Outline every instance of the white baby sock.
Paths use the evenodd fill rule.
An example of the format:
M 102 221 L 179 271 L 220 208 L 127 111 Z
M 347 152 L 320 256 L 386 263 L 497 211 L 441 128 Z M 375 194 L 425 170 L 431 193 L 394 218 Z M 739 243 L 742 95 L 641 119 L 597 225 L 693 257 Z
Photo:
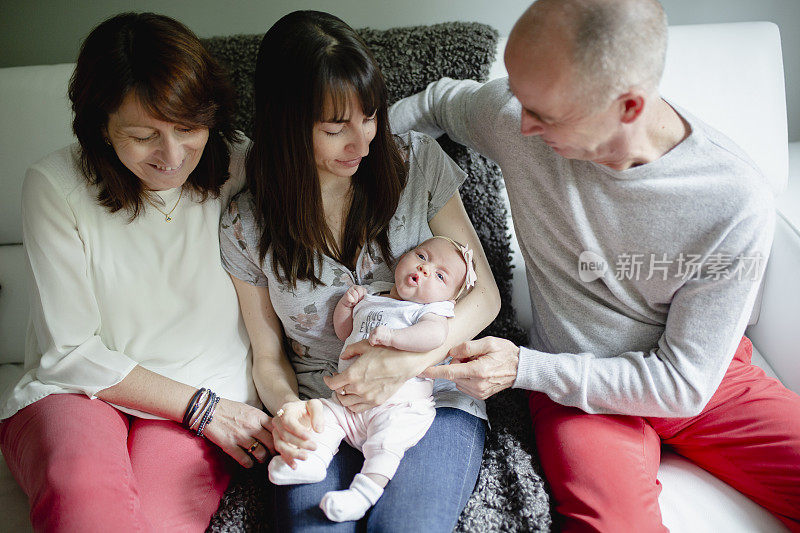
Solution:
M 296 469 L 292 469 L 279 455 L 272 458 L 268 466 L 269 478 L 271 482 L 277 485 L 286 485 L 293 484 L 314 483 L 324 480 L 327 474 L 327 467 L 332 458 L 332 453 L 325 446 L 319 445 L 316 451 L 308 454 L 307 460 L 296 460 Z
M 355 477 L 349 489 L 340 491 L 330 491 L 324 495 L 319 506 L 330 520 L 338 522 L 357 520 L 363 517 L 369 508 L 375 504 L 385 490 L 378 485 L 365 475 L 359 473 Z

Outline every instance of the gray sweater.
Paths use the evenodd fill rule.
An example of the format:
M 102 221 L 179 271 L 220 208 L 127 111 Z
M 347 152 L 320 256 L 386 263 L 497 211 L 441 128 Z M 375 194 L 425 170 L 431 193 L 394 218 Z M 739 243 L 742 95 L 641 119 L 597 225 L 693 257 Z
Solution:
M 502 170 L 510 200 L 514 227 L 526 266 L 534 319 L 529 348 L 521 346 L 516 388 L 542 391 L 558 403 L 577 407 L 589 413 L 614 413 L 647 416 L 691 416 L 701 411 L 718 387 L 747 325 L 770 249 L 775 217 L 771 192 L 758 168 L 732 141 L 685 111 L 673 106 L 691 126 L 691 135 L 657 161 L 619 172 L 588 161 L 568 160 L 558 155 L 538 138 L 520 135 L 520 106 L 503 79 L 485 83 L 444 79 L 393 106 L 389 117 L 396 132 L 414 129 L 436 136 L 443 133 L 496 161 Z

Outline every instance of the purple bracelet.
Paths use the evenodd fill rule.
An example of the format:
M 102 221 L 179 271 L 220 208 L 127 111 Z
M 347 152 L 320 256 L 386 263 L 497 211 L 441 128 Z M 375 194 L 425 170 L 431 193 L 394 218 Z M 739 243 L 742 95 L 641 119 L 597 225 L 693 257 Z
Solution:
M 188 404 L 182 421 L 182 425 L 187 429 L 191 429 L 189 424 L 193 416 L 197 410 L 199 406 L 199 399 L 202 395 L 206 388 L 202 388 L 197 391 L 193 395 Z
M 209 390 L 210 397 L 197 430 L 196 435 L 203 438 L 203 431 L 207 424 L 211 422 L 216 406 L 219 402 L 219 398 L 214 392 Z

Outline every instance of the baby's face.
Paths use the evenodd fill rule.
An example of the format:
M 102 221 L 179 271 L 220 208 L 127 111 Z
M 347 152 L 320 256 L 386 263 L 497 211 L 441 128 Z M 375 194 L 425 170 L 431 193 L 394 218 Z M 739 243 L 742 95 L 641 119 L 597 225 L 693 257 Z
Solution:
M 434 238 L 426 241 L 402 256 L 395 270 L 395 281 L 397 293 L 402 299 L 419 303 L 428 303 L 454 299 L 463 284 L 466 274 L 466 265 L 462 255 L 450 242 L 439 238 Z

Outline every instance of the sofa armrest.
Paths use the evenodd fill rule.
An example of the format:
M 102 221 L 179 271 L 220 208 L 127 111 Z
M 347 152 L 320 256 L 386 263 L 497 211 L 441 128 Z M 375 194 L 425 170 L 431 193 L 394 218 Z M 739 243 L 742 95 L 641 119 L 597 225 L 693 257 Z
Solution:
M 800 231 L 800 142 L 790 142 L 788 145 L 788 154 L 789 168 L 788 183 L 786 189 L 776 198 L 776 204 L 778 209 L 792 226 Z
M 774 370 L 785 386 L 800 394 L 800 330 L 796 320 L 800 315 L 800 231 L 790 223 L 786 216 L 779 211 L 772 250 L 765 273 L 760 314 L 758 322 L 747 330 L 747 334 L 764 358 Z

